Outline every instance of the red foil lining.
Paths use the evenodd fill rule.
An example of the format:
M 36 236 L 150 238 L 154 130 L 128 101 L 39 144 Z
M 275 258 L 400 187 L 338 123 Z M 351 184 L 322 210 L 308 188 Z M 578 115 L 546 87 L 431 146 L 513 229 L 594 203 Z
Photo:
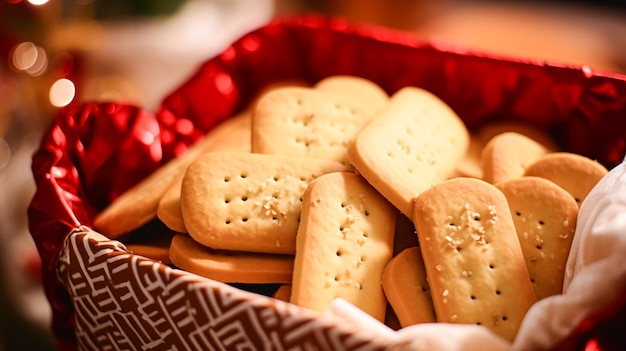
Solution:
M 170 159 L 184 152 L 188 146 L 217 124 L 245 107 L 265 87 L 280 81 L 302 81 L 313 83 L 327 76 L 340 74 L 361 76 L 377 83 L 390 94 L 407 85 L 418 86 L 433 92 L 451 106 L 471 129 L 491 121 L 519 121 L 547 130 L 564 149 L 591 157 L 611 168 L 622 160 L 626 151 L 626 76 L 596 71 L 588 67 L 566 66 L 498 57 L 420 42 L 412 35 L 377 27 L 352 24 L 342 19 L 308 15 L 300 17 L 279 19 L 242 37 L 219 55 L 205 62 L 189 80 L 166 97 L 156 113 L 149 113 L 139 107 L 112 103 L 88 103 L 64 109 L 44 136 L 31 166 L 38 189 L 28 210 L 30 231 L 37 245 L 44 267 L 44 287 L 53 310 L 53 330 L 61 349 L 74 348 L 73 317 L 69 295 L 56 276 L 56 259 L 67 233 L 80 224 L 91 226 L 94 215 L 123 192 Z M 588 324 L 585 333 L 574 334 L 568 343 L 579 345 L 595 336 Z

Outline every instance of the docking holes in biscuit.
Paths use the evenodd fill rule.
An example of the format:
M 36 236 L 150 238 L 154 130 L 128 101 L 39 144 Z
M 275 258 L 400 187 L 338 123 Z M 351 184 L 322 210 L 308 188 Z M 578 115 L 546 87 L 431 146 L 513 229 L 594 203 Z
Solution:
M 181 206 L 185 225 L 190 235 L 201 244 L 217 249 L 255 252 L 291 254 L 295 253 L 295 238 L 300 218 L 300 211 L 302 204 L 302 196 L 310 181 L 325 173 L 350 170 L 346 166 L 334 161 L 262 154 L 221 152 L 203 155 L 187 169 L 181 189 Z
M 469 133 L 460 118 L 442 101 L 430 93 L 416 87 L 405 87 L 394 94 L 387 105 L 358 135 L 348 149 L 348 158 L 360 174 L 407 217 L 411 215 L 413 200 L 424 190 L 448 177 L 465 154 L 469 141 Z
M 543 178 L 527 176 L 495 185 L 504 193 L 509 204 L 532 284 L 538 299 L 561 293 L 566 264 L 574 234 L 577 219 L 578 207 L 572 196 L 555 184 Z
M 260 98 L 254 110 L 252 129 L 252 152 L 266 154 L 276 154 L 333 160 L 351 166 L 347 160 L 347 148 L 359 131 L 372 118 L 372 114 L 364 111 L 357 106 L 353 100 L 315 90 L 310 88 L 296 87 L 289 88 L 285 87 L 269 91 Z
M 513 340 L 525 313 L 536 300 L 506 198 L 496 187 L 484 181 L 472 178 L 455 178 L 435 185 L 422 193 L 417 199 L 414 205 L 413 219 L 418 233 L 421 250 L 438 322 L 444 322 L 482 325 L 508 340 Z
M 384 321 L 387 302 L 381 286 L 382 270 L 392 255 L 394 230 L 397 210 L 356 173 L 336 172 L 321 176 L 310 183 L 303 197 L 301 221 L 298 231 L 292 288 L 291 302 L 297 305 L 319 311 L 325 310 L 334 298 L 340 297 L 345 299 L 381 321 Z

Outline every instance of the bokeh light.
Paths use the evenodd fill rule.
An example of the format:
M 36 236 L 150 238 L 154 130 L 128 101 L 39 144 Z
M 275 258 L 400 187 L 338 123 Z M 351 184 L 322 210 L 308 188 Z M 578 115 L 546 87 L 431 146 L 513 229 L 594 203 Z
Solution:
M 11 51 L 10 55 L 10 59 L 12 66 L 15 70 L 25 72 L 33 76 L 38 76 L 44 73 L 48 66 L 48 58 L 45 50 L 31 42 L 22 42 L 14 47 Z
M 53 106 L 58 107 L 62 107 L 66 106 L 71 103 L 75 96 L 76 92 L 75 86 L 73 82 L 66 78 L 62 78 L 54 82 L 50 89 L 49 96 L 51 102 Z
M 38 6 L 46 4 L 49 0 L 28 0 L 28 1 L 30 4 Z
M 38 52 L 37 47 L 34 43 L 30 42 L 22 42 L 14 47 L 11 52 L 11 61 L 14 68 L 19 71 L 24 71 L 30 68 L 34 65 L 37 60 Z

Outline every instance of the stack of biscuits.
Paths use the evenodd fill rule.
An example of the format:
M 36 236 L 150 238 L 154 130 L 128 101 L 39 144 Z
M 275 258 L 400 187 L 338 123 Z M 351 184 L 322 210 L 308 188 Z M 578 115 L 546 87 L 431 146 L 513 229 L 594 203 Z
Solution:
M 604 166 L 584 156 L 561 151 L 545 132 L 511 122 L 492 123 L 471 131 L 448 105 L 431 93 L 417 87 L 405 87 L 390 95 L 370 80 L 352 76 L 330 76 L 313 85 L 291 84 L 267 88 L 246 111 L 223 122 L 187 151 L 120 196 L 94 219 L 95 230 L 122 241 L 132 232 L 156 220 L 172 230 L 160 246 L 137 242 L 127 244 L 130 251 L 223 283 L 272 284 L 278 287 L 273 296 L 305 308 L 323 312 L 336 297 L 345 299 L 382 322 L 403 327 L 419 323 L 457 323 L 481 325 L 512 342 L 529 307 L 541 298 L 561 293 L 566 262 L 576 226 L 578 208 L 592 187 L 608 172 Z

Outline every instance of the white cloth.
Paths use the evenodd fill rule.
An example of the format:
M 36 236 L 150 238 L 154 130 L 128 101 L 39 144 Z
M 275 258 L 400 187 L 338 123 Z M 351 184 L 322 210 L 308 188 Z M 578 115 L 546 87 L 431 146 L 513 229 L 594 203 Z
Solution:
M 626 252 L 626 158 L 622 163 L 611 170 L 592 190 L 580 207 L 576 230 L 566 268 L 563 294 L 549 297 L 538 302 L 527 313 L 511 350 L 547 350 L 572 332 L 589 313 L 602 307 L 613 300 L 618 294 L 626 288 L 626 261 L 623 256 Z

